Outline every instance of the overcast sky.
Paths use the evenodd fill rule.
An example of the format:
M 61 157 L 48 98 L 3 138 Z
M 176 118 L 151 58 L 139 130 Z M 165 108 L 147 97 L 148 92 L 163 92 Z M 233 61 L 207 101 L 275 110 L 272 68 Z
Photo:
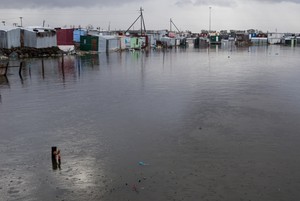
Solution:
M 6 25 L 13 25 L 13 23 L 21 23 L 20 17 L 22 17 L 23 26 L 42 25 L 45 19 L 45 26 L 60 27 L 74 25 L 84 27 L 91 25 L 102 29 L 107 30 L 109 25 L 112 30 L 127 29 L 139 15 L 138 9 L 143 6 L 146 29 L 170 29 L 170 17 L 180 30 L 190 30 L 194 32 L 199 32 L 204 29 L 209 30 L 209 7 L 211 7 L 211 26 L 212 30 L 224 30 L 237 29 L 242 30 L 251 29 L 255 29 L 272 32 L 295 32 L 300 33 L 300 0 L 83 0 L 0 0 L 1 5 L 0 12 L 0 20 L 5 22 Z M 133 29 L 139 29 L 140 24 L 136 24 Z

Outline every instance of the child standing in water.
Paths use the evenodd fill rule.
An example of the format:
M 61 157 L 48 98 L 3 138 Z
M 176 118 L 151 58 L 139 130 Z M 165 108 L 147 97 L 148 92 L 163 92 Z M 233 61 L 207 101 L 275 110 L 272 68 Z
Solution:
M 61 159 L 60 150 L 58 149 L 56 153 L 56 158 L 59 170 L 60 168 L 61 170 Z

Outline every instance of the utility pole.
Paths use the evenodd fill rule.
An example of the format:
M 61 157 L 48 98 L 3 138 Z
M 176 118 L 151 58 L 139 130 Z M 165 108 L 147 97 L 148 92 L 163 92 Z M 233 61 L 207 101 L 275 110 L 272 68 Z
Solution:
M 174 23 L 172 19 L 170 19 L 170 31 L 172 31 L 172 25 L 176 28 L 179 33 L 180 31 Z
M 140 16 L 141 20 L 141 35 L 143 35 L 143 22 L 144 24 L 143 13 L 144 10 L 141 6 L 140 8 L 140 14 L 141 18 Z
M 139 16 L 126 31 L 125 33 L 127 33 L 133 26 L 134 28 L 134 24 L 140 19 L 141 28 L 140 31 L 141 31 L 140 34 L 143 35 L 143 33 L 146 33 L 146 28 L 144 20 L 143 13 L 144 10 L 141 6 L 140 8 L 140 14 Z
M 211 32 L 211 9 L 213 8 L 209 7 L 209 32 Z
M 23 17 L 20 17 L 21 27 L 23 27 L 22 21 Z

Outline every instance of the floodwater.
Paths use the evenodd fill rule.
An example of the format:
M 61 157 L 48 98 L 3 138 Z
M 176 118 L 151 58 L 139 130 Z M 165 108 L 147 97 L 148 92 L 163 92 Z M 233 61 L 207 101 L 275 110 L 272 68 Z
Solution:
M 27 59 L 20 78 L 18 68 L 10 68 L 7 78 L 0 77 L 0 200 L 11 201 L 78 201 L 84 200 L 119 201 L 147 201 L 151 200 L 162 201 L 258 201 L 290 201 L 299 200 L 300 194 L 300 48 L 277 46 L 244 48 L 240 49 L 224 46 L 223 48 L 213 47 L 209 49 L 176 49 L 165 51 L 137 52 L 128 52 L 81 56 L 68 56 L 61 58 Z M 51 160 L 51 146 L 57 146 L 61 151 L 61 170 L 53 168 Z M 11 61 L 9 65 L 18 65 L 19 61 Z

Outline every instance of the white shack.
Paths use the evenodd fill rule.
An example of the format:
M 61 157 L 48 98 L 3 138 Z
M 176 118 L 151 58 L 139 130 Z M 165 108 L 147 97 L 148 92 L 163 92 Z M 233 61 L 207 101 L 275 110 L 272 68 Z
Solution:
M 266 37 L 253 37 L 250 39 L 253 45 L 268 45 L 268 38 Z
M 271 44 L 280 44 L 284 36 L 284 35 L 283 33 L 279 33 L 275 32 L 276 33 L 268 33 L 268 43 Z
M 9 48 L 19 47 L 21 46 L 20 39 L 20 28 L 18 27 L 4 26 L 0 26 L 0 48 L 4 48 L 11 49 Z
M 162 42 L 168 47 L 175 47 L 176 45 L 176 39 L 175 38 L 171 38 L 167 36 L 165 36 L 161 38 L 161 42 Z
M 120 41 L 118 37 L 114 36 L 110 36 L 106 35 L 107 36 L 102 36 L 100 35 L 99 37 L 98 52 L 102 53 L 105 52 L 110 52 L 120 50 Z
M 57 38 L 55 29 L 47 27 L 28 27 L 23 30 L 22 29 L 23 42 L 25 47 L 42 48 L 47 48 L 57 46 Z

